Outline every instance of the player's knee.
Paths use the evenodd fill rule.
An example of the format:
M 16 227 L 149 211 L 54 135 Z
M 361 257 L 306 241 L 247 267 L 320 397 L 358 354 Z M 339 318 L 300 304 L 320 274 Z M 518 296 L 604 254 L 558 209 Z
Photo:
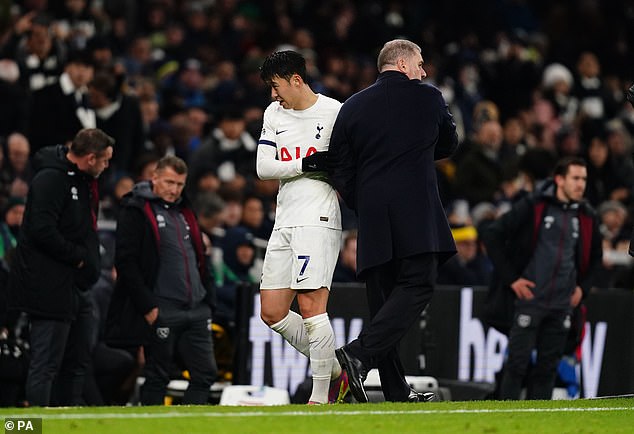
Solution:
M 285 317 L 278 312 L 272 311 L 266 311 L 262 310 L 260 316 L 262 320 L 266 325 L 270 327 L 275 324 L 282 320 Z

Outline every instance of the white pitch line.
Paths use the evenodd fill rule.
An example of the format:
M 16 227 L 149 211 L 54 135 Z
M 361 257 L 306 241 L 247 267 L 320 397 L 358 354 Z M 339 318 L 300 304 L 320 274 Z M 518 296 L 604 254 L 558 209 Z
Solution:
M 255 411 L 251 412 L 184 412 L 150 413 L 79 413 L 54 414 L 36 413 L 9 415 L 0 415 L 6 419 L 13 419 L 40 418 L 48 420 L 66 420 L 117 419 L 154 419 L 202 417 L 217 418 L 240 417 L 285 416 L 290 417 L 345 415 L 365 416 L 370 415 L 396 415 L 421 414 L 425 415 L 466 414 L 528 413 L 586 412 L 634 411 L 634 407 L 591 407 L 589 408 L 563 408 L 541 409 L 537 408 L 517 409 L 467 409 L 445 410 L 423 410 L 401 411 L 394 410 L 378 411 L 336 411 L 318 412 L 306 411 L 270 412 Z

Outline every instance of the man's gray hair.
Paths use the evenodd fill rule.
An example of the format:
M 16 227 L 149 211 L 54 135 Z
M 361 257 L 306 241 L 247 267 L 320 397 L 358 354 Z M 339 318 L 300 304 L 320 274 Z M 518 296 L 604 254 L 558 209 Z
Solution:
M 385 43 L 378 56 L 377 66 L 380 73 L 386 65 L 396 65 L 399 58 L 409 58 L 421 52 L 420 46 L 410 41 L 402 39 L 396 39 Z

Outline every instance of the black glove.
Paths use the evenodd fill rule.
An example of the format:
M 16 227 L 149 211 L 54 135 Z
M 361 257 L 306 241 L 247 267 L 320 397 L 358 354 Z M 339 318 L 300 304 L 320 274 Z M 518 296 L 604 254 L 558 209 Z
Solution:
M 302 171 L 306 172 L 327 171 L 328 167 L 327 168 L 328 151 L 321 151 L 312 154 L 302 159 Z
M 626 92 L 626 98 L 634 108 L 634 83 Z

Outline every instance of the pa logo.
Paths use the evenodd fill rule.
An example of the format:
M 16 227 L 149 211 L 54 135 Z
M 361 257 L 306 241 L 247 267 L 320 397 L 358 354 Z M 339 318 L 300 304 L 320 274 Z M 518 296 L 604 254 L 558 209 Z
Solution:
M 73 200 L 78 200 L 78 191 L 77 187 L 73 186 L 72 188 L 71 186 L 71 196 Z

